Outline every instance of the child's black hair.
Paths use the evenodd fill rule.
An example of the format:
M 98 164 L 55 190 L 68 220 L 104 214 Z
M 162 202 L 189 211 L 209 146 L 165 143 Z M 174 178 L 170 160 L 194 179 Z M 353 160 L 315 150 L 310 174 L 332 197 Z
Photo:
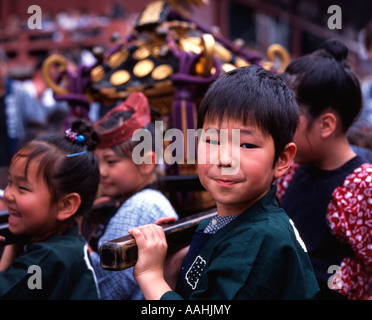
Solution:
M 93 152 L 98 142 L 95 132 L 87 125 L 82 121 L 79 120 L 72 123 L 71 130 L 79 135 L 83 135 L 86 140 L 82 143 L 69 139 L 63 134 L 50 134 L 35 139 L 21 146 L 14 156 L 12 161 L 16 161 L 17 158 L 26 157 L 27 159 L 25 170 L 26 178 L 29 164 L 33 160 L 37 161 L 38 167 L 37 174 L 41 176 L 45 181 L 52 195 L 52 201 L 56 201 L 59 197 L 69 193 L 78 193 L 81 198 L 81 204 L 74 216 L 84 215 L 90 210 L 96 197 L 100 178 L 98 162 Z
M 241 121 L 245 124 L 250 123 L 256 124 L 263 132 L 264 134 L 271 135 L 274 141 L 275 151 L 274 165 L 288 142 L 292 141 L 298 122 L 298 107 L 293 93 L 287 86 L 281 77 L 273 73 L 258 66 L 253 65 L 251 66 L 238 68 L 226 73 L 216 80 L 209 88 L 203 99 L 199 108 L 198 119 L 198 128 L 202 128 L 204 123 L 209 121 L 230 119 Z
M 357 78 L 346 61 L 348 54 L 348 48 L 339 40 L 330 39 L 323 43 L 317 51 L 299 58 L 290 63 L 286 69 L 283 77 L 294 91 L 296 95 L 299 106 L 305 110 L 307 115 L 310 116 L 310 121 L 317 117 L 323 112 L 329 109 L 334 111 L 340 116 L 343 132 L 346 132 L 357 118 L 362 108 L 362 96 L 359 82 Z

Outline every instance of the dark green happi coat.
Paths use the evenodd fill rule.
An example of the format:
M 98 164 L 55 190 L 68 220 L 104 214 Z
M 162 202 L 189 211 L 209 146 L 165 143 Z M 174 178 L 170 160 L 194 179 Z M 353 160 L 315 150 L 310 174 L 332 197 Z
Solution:
M 53 234 L 41 241 L 31 243 L 22 254 L 15 259 L 13 265 L 8 269 L 0 273 L 0 299 L 23 300 L 45 299 L 60 300 L 85 300 L 98 299 L 99 297 L 93 269 L 90 264 L 86 243 L 85 239 L 78 234 L 78 228 L 76 224 L 75 226 L 60 234 Z
M 202 232 L 207 224 L 201 224 L 195 234 L 175 292 L 168 292 L 163 295 L 162 299 L 289 299 L 313 299 L 317 297 L 319 290 L 306 249 L 293 224 L 283 210 L 279 207 L 275 197 L 276 187 L 274 186 L 268 194 L 234 220 L 214 234 L 208 235 Z

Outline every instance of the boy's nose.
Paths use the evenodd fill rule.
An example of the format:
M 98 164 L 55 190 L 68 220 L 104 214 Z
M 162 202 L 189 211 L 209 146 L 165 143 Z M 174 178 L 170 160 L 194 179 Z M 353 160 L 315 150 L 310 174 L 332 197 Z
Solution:
M 239 156 L 240 149 L 238 144 L 229 142 L 228 143 L 224 142 L 221 142 L 219 150 L 218 161 L 218 165 L 222 167 L 227 167 L 236 166 L 238 161 L 240 157 Z
M 231 167 L 232 165 L 232 157 L 227 154 L 227 152 L 220 152 L 220 155 L 218 159 L 218 166 L 221 167 Z
M 227 156 L 220 156 L 218 162 L 218 167 L 223 168 L 227 168 L 234 169 L 238 167 L 239 167 L 240 163 L 239 159 L 239 155 L 233 154 L 235 155 L 230 156 L 226 155 Z
M 225 175 L 232 175 L 237 173 L 239 169 L 240 163 L 240 150 L 239 146 L 233 143 L 228 143 L 224 144 L 221 144 L 221 147 L 219 151 L 218 163 L 218 167 L 222 170 L 222 174 Z
M 230 167 L 234 166 L 234 167 L 238 164 L 239 160 L 240 144 L 240 135 L 238 129 L 232 129 L 232 133 L 224 129 L 220 129 L 220 144 L 218 162 L 219 167 Z

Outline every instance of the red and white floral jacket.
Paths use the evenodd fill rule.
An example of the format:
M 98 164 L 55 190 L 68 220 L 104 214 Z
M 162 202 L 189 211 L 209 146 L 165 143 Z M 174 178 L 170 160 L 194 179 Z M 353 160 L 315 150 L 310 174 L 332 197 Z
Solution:
M 330 229 L 337 239 L 349 245 L 356 256 L 350 257 L 345 257 L 342 261 L 338 276 L 333 278 L 337 280 L 334 289 L 351 299 L 372 299 L 372 164 L 366 163 L 357 168 L 350 174 L 345 179 L 333 192 L 326 214 L 327 221 Z M 277 197 L 279 204 L 287 188 L 299 165 L 293 163 L 286 175 L 279 179 L 277 183 Z

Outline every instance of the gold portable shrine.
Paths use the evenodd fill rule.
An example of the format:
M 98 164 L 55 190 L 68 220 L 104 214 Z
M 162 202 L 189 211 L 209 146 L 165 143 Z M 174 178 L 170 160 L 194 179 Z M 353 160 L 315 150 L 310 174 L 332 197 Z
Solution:
M 273 69 L 273 60 L 278 58 L 283 62 L 279 72 L 289 63 L 289 54 L 284 48 L 276 44 L 268 48 L 266 60 L 256 53 L 248 52 L 209 30 L 201 27 L 195 22 L 188 19 L 185 13 L 192 6 L 206 5 L 206 1 L 198 0 L 178 1 L 170 0 L 166 1 L 156 0 L 148 4 L 140 14 L 135 24 L 133 32 L 124 39 L 118 42 L 89 72 L 85 72 L 90 80 L 88 84 L 78 92 L 90 101 L 97 101 L 106 104 L 111 104 L 128 97 L 130 92 L 139 91 L 144 92 L 152 106 L 159 109 L 162 114 L 172 114 L 173 108 L 174 96 L 179 86 L 198 87 L 193 93 L 193 99 L 196 104 L 200 101 L 204 90 L 211 81 L 222 73 L 229 71 L 235 68 L 252 64 L 259 64 L 268 69 Z M 78 94 L 72 88 L 71 77 L 64 77 L 65 82 L 58 83 L 48 75 L 52 64 L 59 64 L 62 75 L 67 69 L 67 64 L 63 56 L 51 55 L 44 65 L 44 76 L 49 86 L 58 94 L 67 93 Z

